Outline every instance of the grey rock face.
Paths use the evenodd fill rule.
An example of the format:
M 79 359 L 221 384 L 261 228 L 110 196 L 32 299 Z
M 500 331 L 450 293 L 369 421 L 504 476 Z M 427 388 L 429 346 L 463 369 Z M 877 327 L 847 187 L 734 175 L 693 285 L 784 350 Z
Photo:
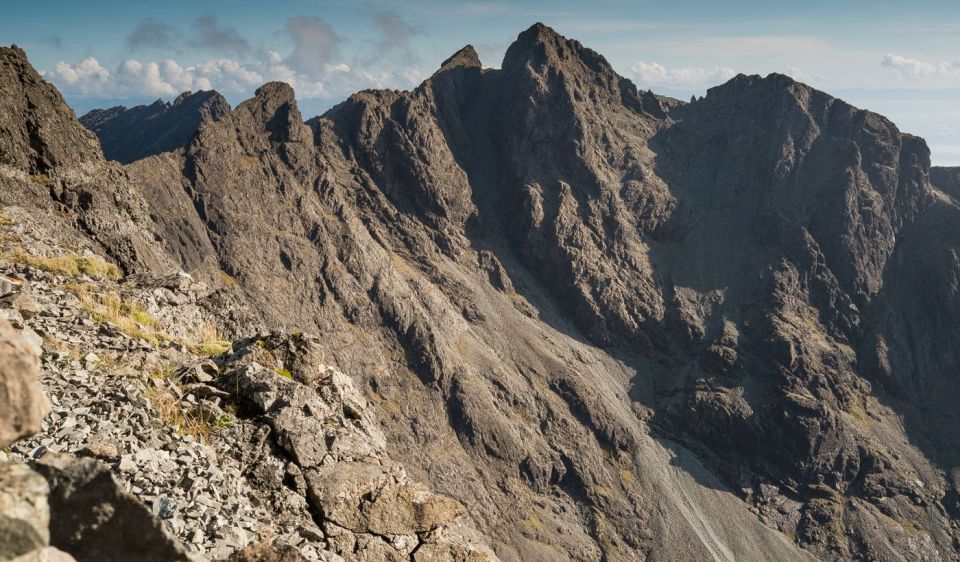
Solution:
M 230 111 L 230 107 L 222 95 L 214 91 L 184 92 L 172 102 L 157 101 L 152 104 L 130 108 L 120 106 L 108 109 L 91 111 L 80 118 L 82 124 L 96 134 L 100 141 L 106 158 L 124 163 L 128 163 L 150 156 L 183 148 L 192 140 L 201 125 L 217 121 Z
M 11 326 L 7 320 L 0 319 L 0 448 L 6 447 L 16 440 L 40 431 L 40 424 L 49 411 L 49 403 L 38 386 L 39 368 L 38 354 L 21 334 Z
M 960 198 L 960 167 L 931 167 L 930 172 L 930 178 L 931 182 L 934 186 L 955 198 Z
M 23 50 L 15 45 L 9 48 L 0 48 L 0 163 L 33 174 L 45 174 L 54 167 L 102 161 L 99 143 L 95 136 L 78 123 L 72 111 L 55 88 L 44 81 L 29 63 Z
M 48 453 L 37 461 L 35 468 L 46 480 L 50 487 L 50 540 L 53 545 L 70 553 L 79 561 L 126 561 L 130 560 L 183 561 L 191 560 L 182 546 L 162 528 L 159 520 L 152 515 L 140 501 L 120 487 L 106 466 L 92 459 L 77 459 L 67 455 Z
M 49 508 L 47 503 L 48 487 L 44 479 L 24 464 L 0 462 L 0 560 L 39 560 L 49 543 Z

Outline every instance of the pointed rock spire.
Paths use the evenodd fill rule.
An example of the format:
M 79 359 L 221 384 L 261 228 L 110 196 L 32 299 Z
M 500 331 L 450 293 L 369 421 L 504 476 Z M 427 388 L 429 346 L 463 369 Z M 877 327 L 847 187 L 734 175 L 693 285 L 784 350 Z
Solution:
M 446 60 L 441 64 L 440 71 L 448 70 L 457 67 L 482 68 L 482 64 L 476 51 L 473 46 L 468 44 Z

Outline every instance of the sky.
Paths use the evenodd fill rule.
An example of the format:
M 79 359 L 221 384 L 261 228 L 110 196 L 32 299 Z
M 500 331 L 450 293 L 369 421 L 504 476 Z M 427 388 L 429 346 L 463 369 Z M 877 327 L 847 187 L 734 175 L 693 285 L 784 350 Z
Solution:
M 775 0 L 590 0 L 439 1 L 335 0 L 169 0 L 162 3 L 133 0 L 107 0 L 22 2 L 7 0 L 0 23 L 0 44 L 15 43 L 25 49 L 33 65 L 58 87 L 79 115 L 97 107 L 138 104 L 173 98 L 183 90 L 218 89 L 233 105 L 247 98 L 264 82 L 280 79 L 293 85 L 304 117 L 316 115 L 364 88 L 411 89 L 431 74 L 443 60 L 468 43 L 475 46 L 485 66 L 499 67 L 505 50 L 520 32 L 538 20 L 602 53 L 618 72 L 642 88 L 688 100 L 737 74 L 784 73 L 856 105 L 886 115 L 903 131 L 923 136 L 931 147 L 934 165 L 960 165 L 960 4 L 955 0 L 830 0 L 779 2 Z

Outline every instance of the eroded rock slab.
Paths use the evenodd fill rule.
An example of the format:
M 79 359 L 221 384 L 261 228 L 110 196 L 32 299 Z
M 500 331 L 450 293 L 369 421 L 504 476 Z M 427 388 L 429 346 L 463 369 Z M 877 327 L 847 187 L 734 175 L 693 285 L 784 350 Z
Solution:
M 79 561 L 125 562 L 130 560 L 184 562 L 191 560 L 181 544 L 163 528 L 161 521 L 152 514 L 141 501 L 122 488 L 105 465 L 93 459 L 80 459 L 64 454 L 48 453 L 36 461 L 35 468 L 50 486 L 50 540 L 53 545 L 71 554 Z

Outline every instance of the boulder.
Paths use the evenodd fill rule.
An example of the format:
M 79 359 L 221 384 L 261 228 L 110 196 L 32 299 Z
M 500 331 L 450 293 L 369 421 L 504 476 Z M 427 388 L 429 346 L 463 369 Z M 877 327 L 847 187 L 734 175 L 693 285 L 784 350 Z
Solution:
M 454 499 L 431 492 L 426 486 L 416 482 L 405 481 L 404 474 L 399 466 L 379 465 L 368 463 L 340 463 L 334 467 L 307 472 L 307 479 L 311 503 L 334 523 L 358 533 L 369 533 L 379 535 L 412 535 L 430 531 L 449 523 L 465 513 L 464 506 Z
M 93 459 L 79 459 L 66 454 L 46 453 L 37 462 L 34 469 L 45 478 L 50 488 L 50 541 L 52 545 L 71 554 L 80 562 L 123 562 L 134 560 L 145 562 L 174 562 L 191 560 L 182 544 L 164 529 L 160 520 L 138 499 L 122 488 L 105 465 Z
M 45 480 L 26 465 L 17 463 L 1 463 L 0 468 L 0 560 L 42 560 L 41 555 L 49 541 L 48 525 L 50 516 L 47 500 L 49 489 Z
M 25 338 L 4 319 L 0 319 L 0 447 L 5 447 L 14 441 L 37 432 L 41 427 L 41 422 L 49 411 L 49 403 L 38 386 L 39 360 L 35 349 L 27 342 Z

